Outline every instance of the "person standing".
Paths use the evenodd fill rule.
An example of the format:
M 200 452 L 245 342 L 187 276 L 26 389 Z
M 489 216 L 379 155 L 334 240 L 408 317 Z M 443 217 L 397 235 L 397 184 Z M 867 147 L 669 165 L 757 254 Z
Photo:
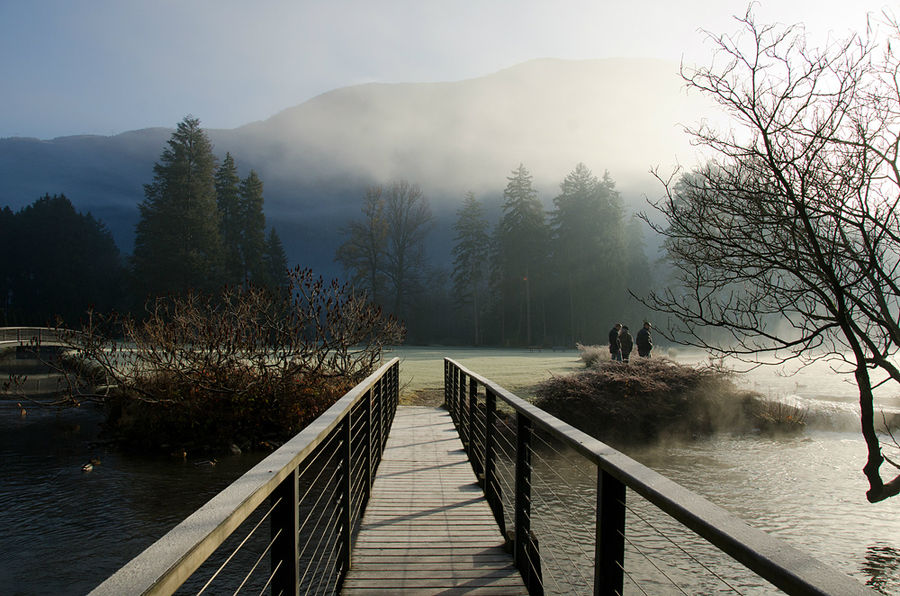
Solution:
M 622 328 L 622 323 L 616 323 L 609 333 L 609 350 L 611 355 L 611 359 L 615 361 L 622 361 L 622 355 L 621 346 L 619 338 L 619 333 Z
M 649 358 L 653 346 L 650 331 L 652 327 L 650 322 L 645 321 L 641 330 L 639 330 L 636 336 L 636 343 L 639 356 Z
M 627 363 L 633 348 L 634 342 L 629 330 L 628 326 L 623 326 L 619 334 L 619 338 L 622 360 Z

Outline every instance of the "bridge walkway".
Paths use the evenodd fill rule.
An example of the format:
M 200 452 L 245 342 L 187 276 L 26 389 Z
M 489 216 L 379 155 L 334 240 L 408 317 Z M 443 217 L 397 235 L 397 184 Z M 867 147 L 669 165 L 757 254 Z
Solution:
M 510 554 L 503 550 L 504 541 L 468 460 L 448 412 L 440 408 L 401 406 L 397 411 L 352 554 L 352 564 L 342 590 L 343 595 L 372 594 L 528 594 Z

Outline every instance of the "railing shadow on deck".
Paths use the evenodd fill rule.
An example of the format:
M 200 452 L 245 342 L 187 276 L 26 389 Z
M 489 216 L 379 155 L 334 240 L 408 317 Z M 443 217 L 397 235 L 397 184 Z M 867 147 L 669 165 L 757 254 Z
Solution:
M 399 359 L 395 357 L 354 388 L 302 431 L 230 485 L 92 591 L 91 595 L 202 593 L 216 594 L 237 592 L 283 594 L 315 594 L 338 593 L 350 564 L 351 544 L 363 514 L 396 410 L 399 392 Z
M 626 587 L 634 593 L 771 593 L 775 587 L 789 594 L 876 594 L 862 584 L 780 540 L 750 526 L 727 511 L 525 401 L 449 358 L 444 359 L 445 404 L 450 412 L 494 516 L 506 537 L 530 594 L 623 594 Z M 687 559 L 691 570 L 678 561 L 670 562 L 673 554 Z M 651 535 L 649 548 L 634 535 Z M 737 571 L 738 582 L 727 574 Z M 708 576 L 698 580 L 688 574 Z M 651 530 L 635 527 L 645 523 Z M 581 473 L 582 480 L 569 481 Z

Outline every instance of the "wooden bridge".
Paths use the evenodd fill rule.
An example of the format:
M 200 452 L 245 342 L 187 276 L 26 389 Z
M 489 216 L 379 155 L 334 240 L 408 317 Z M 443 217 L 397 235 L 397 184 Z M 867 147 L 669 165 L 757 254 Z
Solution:
M 789 594 L 874 594 L 865 586 L 777 539 L 751 527 L 720 508 L 448 359 L 444 363 L 445 408 L 398 407 L 399 363 L 395 358 L 343 397 L 323 415 L 96 588 L 92 595 L 202 593 L 341 594 L 515 594 L 732 593 L 782 591 Z M 668 540 L 640 545 L 635 526 L 646 521 Z M 680 562 L 666 570 L 670 556 L 686 553 L 691 563 L 690 578 Z M 588 482 L 571 487 L 569 477 L 581 473 Z

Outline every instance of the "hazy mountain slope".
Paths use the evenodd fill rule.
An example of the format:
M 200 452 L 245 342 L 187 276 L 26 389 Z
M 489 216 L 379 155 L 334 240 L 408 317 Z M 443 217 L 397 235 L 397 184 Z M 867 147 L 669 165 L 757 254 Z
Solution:
M 690 161 L 688 146 L 678 124 L 696 123 L 704 108 L 684 95 L 674 64 L 649 60 L 534 60 L 481 78 L 449 83 L 356 85 L 326 93 L 265 120 L 234 129 L 208 131 L 218 156 L 231 151 L 243 176 L 253 167 L 265 182 L 266 214 L 282 235 L 291 261 L 332 271 L 340 224 L 358 213 L 358 200 L 366 185 L 401 177 L 421 185 L 439 214 L 448 214 L 434 235 L 449 238 L 450 217 L 467 190 L 495 198 L 502 192 L 510 171 L 522 161 L 531 172 L 548 206 L 562 179 L 580 161 L 601 175 L 607 169 L 628 201 L 658 190 L 647 173 L 653 165 L 671 166 L 678 159 Z M 16 138 L 0 139 L 0 204 L 18 208 L 46 193 L 65 193 L 79 209 L 89 210 L 108 223 L 123 250 L 129 252 L 138 205 L 171 129 L 144 129 L 111 137 L 93 136 L 65 137 L 46 141 Z

